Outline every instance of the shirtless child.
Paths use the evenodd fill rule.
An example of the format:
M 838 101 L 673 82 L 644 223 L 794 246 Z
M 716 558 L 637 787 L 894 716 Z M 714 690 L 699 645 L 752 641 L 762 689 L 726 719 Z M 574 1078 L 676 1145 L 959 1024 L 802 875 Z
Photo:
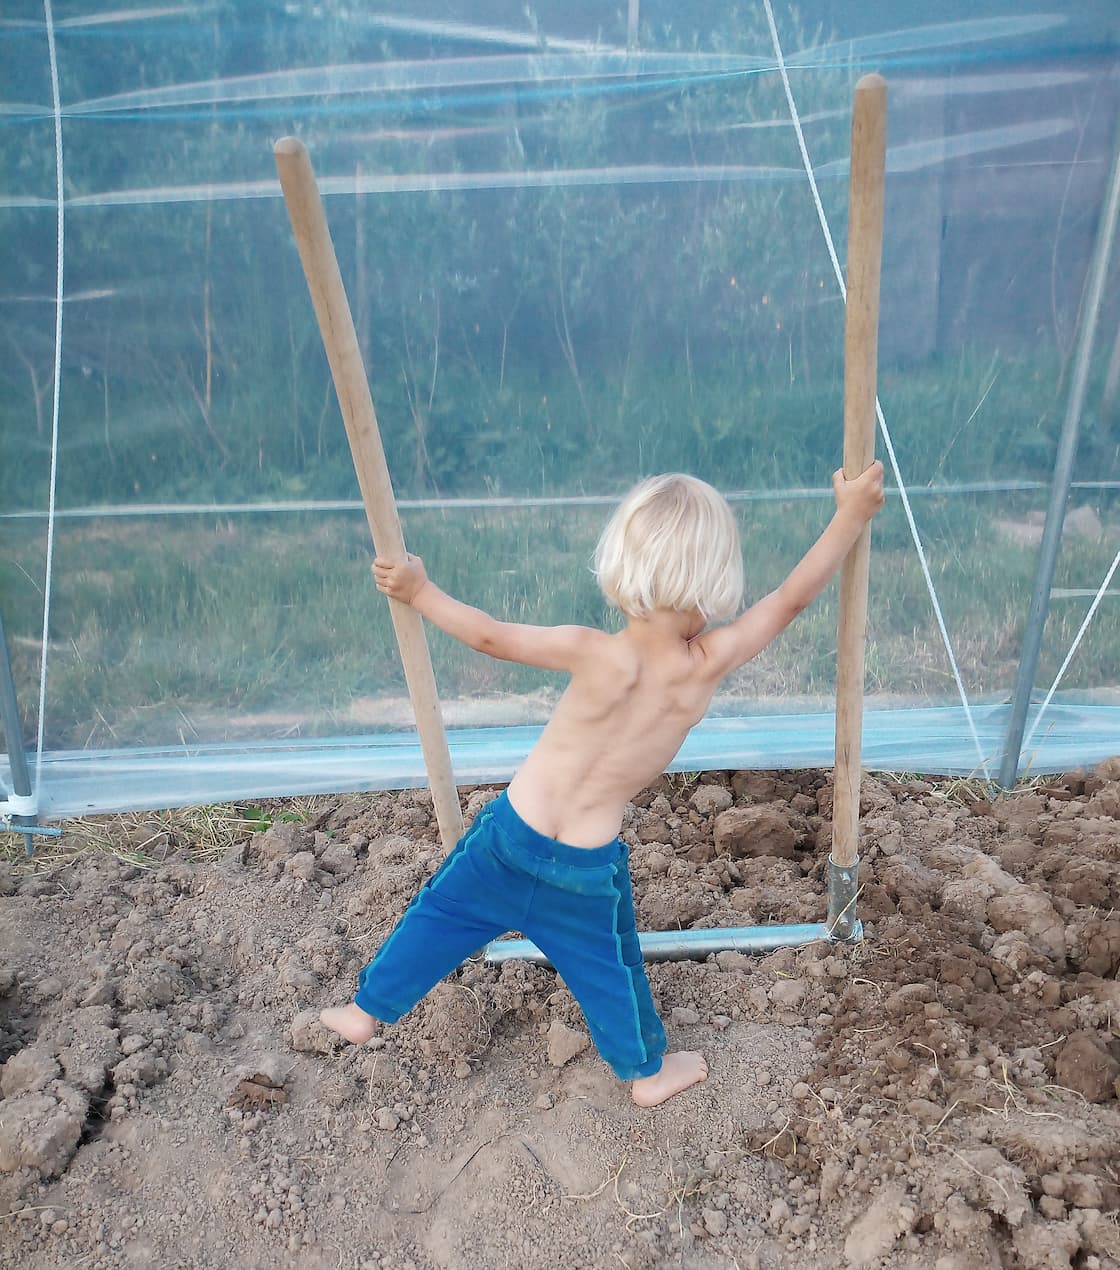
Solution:
M 617 634 L 579 626 L 542 627 L 503 622 L 442 592 L 427 576 L 419 557 L 395 566 L 378 558 L 372 567 L 379 591 L 411 606 L 453 637 L 488 656 L 567 673 L 572 677 L 541 737 L 505 791 L 489 803 L 411 904 L 360 978 L 354 1003 L 321 1012 L 324 1025 L 358 1045 L 371 1038 L 376 1020 L 394 1023 L 464 959 L 507 930 L 521 930 L 547 956 L 579 1002 L 598 1050 L 642 1106 L 654 1106 L 707 1077 L 706 1060 L 697 1052 L 666 1053 L 666 1037 L 652 1000 L 637 937 L 626 846 L 618 837 L 627 803 L 666 769 L 726 675 L 755 657 L 820 593 L 883 502 L 883 467 L 878 461 L 853 482 L 834 474 L 836 512 L 826 529 L 781 585 L 734 620 L 706 631 L 709 622 L 732 618 L 741 604 L 743 577 L 739 537 L 731 508 L 713 488 L 691 476 L 667 475 L 643 481 L 626 496 L 605 529 L 595 552 L 595 571 L 602 593 L 627 619 Z

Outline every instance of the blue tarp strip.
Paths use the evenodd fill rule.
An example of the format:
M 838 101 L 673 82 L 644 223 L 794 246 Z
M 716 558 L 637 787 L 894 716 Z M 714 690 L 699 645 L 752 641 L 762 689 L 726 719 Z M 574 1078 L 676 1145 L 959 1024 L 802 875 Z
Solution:
M 428 784 L 416 734 L 398 732 L 362 737 L 52 753 L 44 755 L 38 806 L 43 819 L 283 796 L 416 787 Z M 834 761 L 834 715 L 822 713 L 707 719 L 691 732 L 670 771 L 831 767 Z M 960 706 L 865 711 L 862 758 L 865 770 L 976 776 L 976 752 Z M 1051 706 L 1030 750 L 1022 756 L 1021 774 L 1054 772 L 1090 765 L 1120 752 L 1120 706 L 1067 704 Z M 449 740 L 456 779 L 460 785 L 508 781 L 541 731 L 539 725 L 452 729 Z M 1010 707 L 999 704 L 974 706 L 974 717 L 990 767 L 998 768 Z M 6 761 L 0 772 L 8 789 Z

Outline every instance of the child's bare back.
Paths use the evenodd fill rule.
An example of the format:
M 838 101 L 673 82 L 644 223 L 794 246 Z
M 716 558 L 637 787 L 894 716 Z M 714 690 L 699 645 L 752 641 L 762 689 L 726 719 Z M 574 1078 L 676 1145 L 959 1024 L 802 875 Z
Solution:
M 702 618 L 662 610 L 613 634 L 588 630 L 586 653 L 575 665 L 570 681 L 541 737 L 509 786 L 509 799 L 528 823 L 549 836 L 577 846 L 598 847 L 618 836 L 627 803 L 664 771 L 678 751 L 689 730 L 703 717 L 716 686 L 700 653 L 690 642 L 700 629 Z

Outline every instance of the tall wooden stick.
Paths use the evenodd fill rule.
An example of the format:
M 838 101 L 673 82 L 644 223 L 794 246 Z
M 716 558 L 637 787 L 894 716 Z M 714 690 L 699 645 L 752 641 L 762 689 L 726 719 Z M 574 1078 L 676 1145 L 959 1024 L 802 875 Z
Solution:
M 395 499 L 356 333 L 314 173 L 306 149 L 297 138 L 287 137 L 275 143 L 274 153 L 285 200 L 338 396 L 376 553 L 389 560 L 404 560 L 406 552 Z M 463 824 L 423 621 L 409 605 L 388 600 L 444 847 L 449 848 L 463 833 Z
M 887 102 L 886 81 L 876 73 L 861 77 L 855 88 L 851 143 L 845 348 L 844 422 L 844 473 L 847 480 L 857 478 L 874 460 L 879 302 L 884 193 Z M 870 548 L 870 525 L 866 526 L 841 569 L 838 651 L 832 863 L 842 869 L 851 868 L 857 861 L 860 788 L 864 665 Z

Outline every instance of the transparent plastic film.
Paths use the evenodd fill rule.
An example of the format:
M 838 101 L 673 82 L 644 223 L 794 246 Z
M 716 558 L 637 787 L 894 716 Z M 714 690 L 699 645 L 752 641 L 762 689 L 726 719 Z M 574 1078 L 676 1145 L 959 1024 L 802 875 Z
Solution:
M 40 808 L 59 812 L 424 783 L 394 631 L 368 572 L 373 551 L 336 397 L 276 176 L 273 142 L 298 135 L 312 157 L 367 373 L 407 543 L 444 589 L 503 618 L 536 623 L 614 624 L 589 569 L 595 540 L 615 501 L 641 476 L 691 471 L 727 494 L 741 528 L 749 603 L 778 584 L 828 521 L 842 445 L 844 274 L 852 91 L 861 74 L 885 75 L 889 104 L 878 358 L 879 456 L 892 444 L 887 505 L 872 528 L 863 765 L 969 774 L 1000 766 L 1059 447 L 1079 357 L 1087 359 L 1078 438 L 1019 768 L 1030 772 L 1093 762 L 1116 749 L 1120 635 L 1114 562 L 1120 545 L 1120 260 L 1108 263 L 1089 348 L 1082 349 L 1092 272 L 1120 130 L 1119 21 L 1111 3 L 941 5 L 754 2 L 737 6 L 413 4 L 404 12 L 261 4 L 119 8 L 14 2 L 0 21 L 0 372 L 0 601 L 21 731 Z M 676 761 L 681 769 L 831 764 L 837 616 L 835 585 L 770 648 L 727 680 Z M 429 629 L 434 669 L 459 781 L 508 778 L 564 686 L 560 676 L 486 659 Z M 11 765 L 0 755 L 0 800 L 11 790 Z

